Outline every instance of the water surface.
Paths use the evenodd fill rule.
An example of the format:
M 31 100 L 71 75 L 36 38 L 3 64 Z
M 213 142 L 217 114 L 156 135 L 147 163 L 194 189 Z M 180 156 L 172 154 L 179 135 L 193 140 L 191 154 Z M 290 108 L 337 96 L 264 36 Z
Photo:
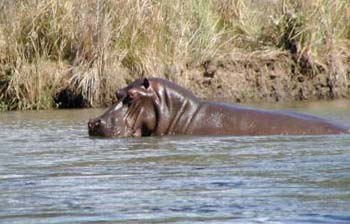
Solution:
M 5 112 L 0 114 L 0 223 L 200 223 L 350 223 L 350 136 L 345 135 L 327 136 L 270 136 L 248 137 L 161 137 L 110 139 L 92 138 L 88 137 L 86 123 L 88 119 L 102 113 L 101 109 L 93 110 L 65 110 L 22 112 Z M 350 103 L 346 101 L 282 105 L 278 104 L 253 106 L 278 109 L 285 108 L 323 116 L 338 122 L 350 125 Z

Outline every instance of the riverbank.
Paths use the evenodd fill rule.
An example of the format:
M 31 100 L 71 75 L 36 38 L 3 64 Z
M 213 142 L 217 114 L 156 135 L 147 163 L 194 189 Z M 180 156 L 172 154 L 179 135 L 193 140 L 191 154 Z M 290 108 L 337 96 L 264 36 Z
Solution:
M 350 5 L 340 0 L 293 1 L 289 0 L 247 1 L 206 0 L 202 1 L 190 0 L 173 2 L 131 1 L 112 1 L 106 0 L 77 2 L 68 0 L 59 1 L 49 0 L 37 1 L 3 0 L 0 4 L 0 110 L 46 109 L 63 105 L 70 107 L 96 107 L 109 105 L 113 101 L 115 90 L 124 86 L 136 78 L 147 76 L 156 76 L 170 79 L 191 90 L 198 96 L 206 98 L 231 98 L 236 102 L 259 101 L 283 101 L 350 98 Z M 74 102 L 62 102 L 71 98 Z

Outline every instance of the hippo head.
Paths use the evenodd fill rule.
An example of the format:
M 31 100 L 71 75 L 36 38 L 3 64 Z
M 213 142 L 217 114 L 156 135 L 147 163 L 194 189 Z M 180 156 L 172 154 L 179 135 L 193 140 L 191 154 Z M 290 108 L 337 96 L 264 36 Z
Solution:
M 128 86 L 117 91 L 116 94 L 118 101 L 113 105 L 102 115 L 88 122 L 89 135 L 94 136 L 119 137 L 159 135 L 157 136 L 179 133 L 185 133 L 191 120 L 191 116 L 197 109 L 197 105 L 198 99 L 189 91 L 167 80 L 156 78 L 144 78 L 136 80 Z
M 89 121 L 88 124 L 89 135 L 94 136 L 119 137 L 140 136 L 149 136 L 155 127 L 156 122 L 155 121 L 156 117 L 155 108 L 155 95 L 148 79 L 139 79 L 134 82 L 125 88 L 118 90 L 116 94 L 118 101 L 113 105 L 102 115 Z

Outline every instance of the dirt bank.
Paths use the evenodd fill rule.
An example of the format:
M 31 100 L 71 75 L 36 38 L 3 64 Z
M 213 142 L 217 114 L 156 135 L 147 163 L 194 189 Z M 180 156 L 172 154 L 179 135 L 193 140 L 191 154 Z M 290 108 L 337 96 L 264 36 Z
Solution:
M 174 69 L 178 74 L 174 76 L 176 82 L 185 86 L 190 89 L 198 95 L 205 98 L 231 98 L 237 102 L 242 102 L 253 101 L 258 102 L 263 101 L 267 102 L 282 101 L 319 100 L 328 99 L 349 98 L 350 94 L 350 66 L 346 67 L 342 74 L 333 74 L 325 68 L 319 68 L 317 73 L 305 70 L 303 75 L 300 70 L 295 69 L 296 65 L 292 59 L 290 54 L 281 52 L 257 52 L 252 54 L 243 54 L 235 53 L 224 58 L 206 61 L 199 65 L 192 67 L 190 66 L 183 70 L 178 71 Z
M 211 60 L 207 60 L 193 65 L 188 64 L 182 65 L 175 65 L 168 67 L 160 67 L 158 73 L 146 73 L 138 76 L 133 74 L 132 71 L 125 69 L 116 70 L 111 67 L 105 71 L 112 74 L 101 77 L 117 77 L 110 80 L 100 79 L 100 88 L 89 92 L 99 92 L 100 99 L 98 104 L 91 104 L 90 99 L 78 85 L 69 85 L 59 88 L 53 97 L 57 105 L 70 108 L 75 107 L 90 107 L 109 106 L 115 99 L 113 94 L 116 90 L 125 86 L 136 78 L 145 77 L 162 77 L 173 81 L 191 90 L 198 96 L 203 98 L 214 99 L 225 98 L 235 102 L 279 102 L 349 98 L 350 96 L 350 66 L 344 67 L 341 74 L 334 74 L 325 67 L 320 65 L 318 69 L 314 69 L 301 68 L 293 59 L 290 53 L 286 51 L 258 51 L 250 54 L 244 53 L 235 53 Z M 71 72 L 66 75 L 66 79 L 70 80 L 76 76 L 74 73 L 75 69 L 70 69 Z

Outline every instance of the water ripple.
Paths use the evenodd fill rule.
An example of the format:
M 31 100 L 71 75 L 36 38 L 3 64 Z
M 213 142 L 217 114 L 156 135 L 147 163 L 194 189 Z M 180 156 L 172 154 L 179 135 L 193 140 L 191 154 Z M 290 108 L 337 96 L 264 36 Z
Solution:
M 101 139 L 87 137 L 86 120 L 101 110 L 65 111 L 1 113 L 0 118 L 1 129 L 0 140 L 0 223 L 80 223 L 84 222 L 143 223 L 289 223 L 350 223 L 350 197 L 350 137 L 345 135 L 333 136 L 270 136 L 248 137 L 162 137 L 115 139 Z

